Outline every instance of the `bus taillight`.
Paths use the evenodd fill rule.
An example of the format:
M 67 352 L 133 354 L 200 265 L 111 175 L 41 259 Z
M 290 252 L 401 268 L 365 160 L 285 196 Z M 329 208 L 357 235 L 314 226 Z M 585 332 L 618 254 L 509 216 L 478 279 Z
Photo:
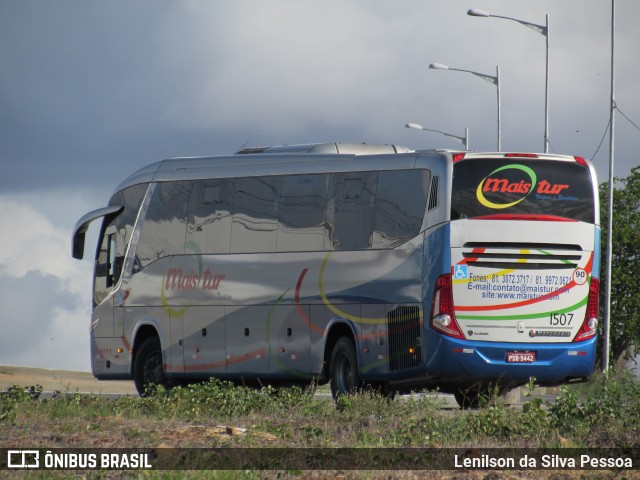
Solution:
M 538 158 L 538 154 L 528 153 L 505 153 L 504 156 L 506 158 Z
M 431 326 L 435 330 L 448 336 L 463 339 L 465 338 L 455 319 L 451 273 L 440 276 L 437 281 L 432 307 Z
M 598 323 L 599 303 L 599 280 L 592 277 L 591 279 L 586 314 L 581 328 L 573 342 L 586 340 L 596 335 Z

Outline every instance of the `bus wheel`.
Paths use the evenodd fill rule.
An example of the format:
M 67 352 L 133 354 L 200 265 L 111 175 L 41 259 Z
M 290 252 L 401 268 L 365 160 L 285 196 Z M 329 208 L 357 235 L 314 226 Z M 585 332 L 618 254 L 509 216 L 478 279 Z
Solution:
M 354 393 L 360 386 L 360 377 L 358 369 L 357 355 L 355 347 L 352 341 L 348 338 L 342 336 L 336 343 L 331 354 L 330 365 L 331 378 L 330 383 L 332 395 L 335 400 L 341 395 L 348 395 Z
M 461 389 L 454 392 L 454 396 L 456 401 L 461 409 L 478 409 L 480 404 L 480 389 L 476 387 L 472 387 L 464 390 Z
M 160 340 L 156 337 L 150 337 L 142 342 L 135 355 L 133 370 L 134 382 L 137 390 L 140 396 L 144 397 L 150 395 L 149 386 L 154 385 L 170 386 L 164 374 L 162 354 Z

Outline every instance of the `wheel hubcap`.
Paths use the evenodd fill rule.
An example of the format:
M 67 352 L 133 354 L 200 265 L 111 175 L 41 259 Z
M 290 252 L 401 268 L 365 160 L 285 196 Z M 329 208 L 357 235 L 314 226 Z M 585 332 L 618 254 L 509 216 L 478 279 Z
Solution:
M 155 352 L 148 356 L 148 357 L 144 364 L 144 369 L 143 374 L 146 386 L 153 383 L 159 385 L 163 383 L 164 378 L 163 373 L 162 358 L 160 352 Z
M 351 391 L 353 387 L 353 379 L 352 374 L 351 363 L 349 359 L 346 355 L 342 355 L 339 360 L 338 365 L 337 371 L 338 383 L 339 390 L 344 393 L 347 393 Z

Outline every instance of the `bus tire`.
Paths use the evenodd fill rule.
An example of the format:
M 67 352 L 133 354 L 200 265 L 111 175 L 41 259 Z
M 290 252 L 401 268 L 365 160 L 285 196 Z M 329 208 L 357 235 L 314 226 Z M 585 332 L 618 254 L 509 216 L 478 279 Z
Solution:
M 349 395 L 354 393 L 360 388 L 361 384 L 360 376 L 358 368 L 357 353 L 353 341 L 346 337 L 342 337 L 336 343 L 332 351 L 330 359 L 330 383 L 332 395 L 335 401 L 340 395 Z
M 459 389 L 454 392 L 454 397 L 460 408 L 464 410 L 471 409 L 478 409 L 480 404 L 480 393 L 479 389 L 475 388 L 465 389 L 466 390 Z
M 138 392 L 141 397 L 147 397 L 150 393 L 149 387 L 152 385 L 160 385 L 168 388 L 169 384 L 164 372 L 162 353 L 160 341 L 158 337 L 154 336 L 144 340 L 138 349 L 134 357 L 133 372 L 134 382 Z

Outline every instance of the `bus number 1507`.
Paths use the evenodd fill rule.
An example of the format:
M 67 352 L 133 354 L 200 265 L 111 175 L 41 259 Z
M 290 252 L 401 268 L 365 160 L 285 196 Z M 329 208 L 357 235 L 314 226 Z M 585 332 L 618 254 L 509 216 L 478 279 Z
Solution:
M 570 326 L 574 315 L 573 313 L 550 313 L 550 326 Z

